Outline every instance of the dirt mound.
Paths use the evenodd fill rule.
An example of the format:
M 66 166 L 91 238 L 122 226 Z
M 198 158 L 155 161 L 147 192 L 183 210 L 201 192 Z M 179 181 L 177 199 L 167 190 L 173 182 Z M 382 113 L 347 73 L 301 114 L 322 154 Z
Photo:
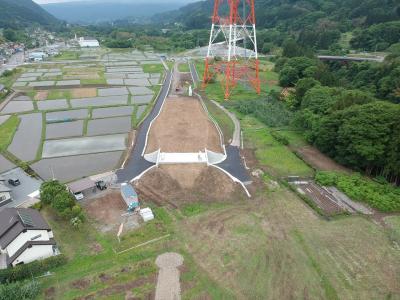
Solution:
M 153 202 L 159 205 L 170 205 L 174 207 L 178 207 L 186 203 L 191 202 L 203 201 L 207 202 L 230 201 L 240 198 L 246 197 L 241 187 L 233 182 L 227 175 L 215 168 L 202 165 L 188 165 L 163 165 L 158 168 L 155 168 L 146 173 L 135 186 L 140 198 Z

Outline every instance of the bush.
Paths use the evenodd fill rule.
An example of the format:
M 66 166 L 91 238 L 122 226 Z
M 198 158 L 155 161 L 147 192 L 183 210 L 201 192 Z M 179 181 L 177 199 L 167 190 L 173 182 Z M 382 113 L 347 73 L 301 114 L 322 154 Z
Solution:
M 332 172 L 318 172 L 316 176 L 316 181 L 322 185 L 335 186 L 353 200 L 364 202 L 377 209 L 384 212 L 396 212 L 400 211 L 400 189 L 388 184 L 382 184 L 370 180 L 358 174 L 349 175 Z
M 35 299 L 40 291 L 40 284 L 36 281 L 27 281 L 23 282 L 18 282 L 7 284 L 0 284 L 0 300 L 4 300 L 17 299 L 22 300 Z
M 280 132 L 275 131 L 271 131 L 271 134 L 274 139 L 284 145 L 289 145 L 289 140 L 284 136 L 279 133 Z
M 53 268 L 63 265 L 67 262 L 66 256 L 62 254 L 55 256 L 43 260 L 39 260 L 26 264 L 19 265 L 13 268 L 3 269 L 5 270 L 0 270 L 0 283 L 4 283 L 17 281 L 29 278 L 36 276 L 41 275 L 46 272 Z

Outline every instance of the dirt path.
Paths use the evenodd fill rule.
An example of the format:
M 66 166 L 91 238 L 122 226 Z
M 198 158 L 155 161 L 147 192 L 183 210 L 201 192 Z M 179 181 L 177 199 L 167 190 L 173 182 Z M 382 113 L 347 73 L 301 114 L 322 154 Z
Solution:
M 167 98 L 162 111 L 160 115 L 153 124 L 149 134 L 149 139 L 146 153 L 152 153 L 160 148 L 162 152 L 172 152 L 190 153 L 202 151 L 206 148 L 212 151 L 222 153 L 223 149 L 221 147 L 220 137 L 217 130 L 212 122 L 208 118 L 200 102 L 196 98 L 186 97 L 179 97 L 175 98 Z
M 177 268 L 183 264 L 183 258 L 180 254 L 176 253 L 165 253 L 158 256 L 156 260 L 156 265 L 160 268 L 158 276 L 155 299 L 158 300 L 177 300 L 181 299 L 180 276 L 180 270 Z

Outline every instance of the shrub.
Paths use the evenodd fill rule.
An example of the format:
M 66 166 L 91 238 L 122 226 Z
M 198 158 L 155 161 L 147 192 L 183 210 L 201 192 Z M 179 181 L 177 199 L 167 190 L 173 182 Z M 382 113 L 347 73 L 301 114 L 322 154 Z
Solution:
M 51 269 L 62 265 L 66 263 L 67 259 L 65 255 L 62 254 L 55 256 L 53 256 L 43 260 L 39 260 L 26 264 L 19 265 L 13 268 L 3 269 L 5 270 L 0 270 L 0 283 L 12 282 L 29 278 L 40 275 Z
M 270 132 L 273 138 L 280 143 L 284 145 L 289 145 L 289 140 L 284 136 L 279 133 L 280 132 L 274 131 L 272 131 Z
M 0 300 L 4 300 L 17 299 L 22 300 L 35 299 L 40 291 L 40 284 L 36 281 L 27 281 L 23 282 L 18 282 L 6 284 L 0 284 Z
M 349 175 L 332 172 L 318 172 L 315 179 L 319 184 L 326 185 L 335 186 L 355 201 L 362 201 L 379 210 L 385 212 L 395 212 L 400 211 L 400 189 L 388 184 L 382 184 L 368 179 L 358 174 Z

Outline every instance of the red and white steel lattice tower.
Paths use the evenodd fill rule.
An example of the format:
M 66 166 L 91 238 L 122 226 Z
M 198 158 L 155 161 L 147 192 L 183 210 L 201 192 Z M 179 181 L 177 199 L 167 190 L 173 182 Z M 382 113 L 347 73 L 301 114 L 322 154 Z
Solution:
M 205 88 L 209 81 L 215 76 L 219 77 L 224 89 L 225 99 L 229 99 L 232 91 L 239 82 L 252 86 L 259 95 L 260 91 L 259 64 L 258 58 L 256 30 L 256 22 L 254 0 L 214 0 L 214 9 L 209 44 L 205 61 L 205 67 L 203 79 L 203 88 Z M 230 14 L 227 16 L 220 16 L 220 11 L 225 10 L 227 5 Z

